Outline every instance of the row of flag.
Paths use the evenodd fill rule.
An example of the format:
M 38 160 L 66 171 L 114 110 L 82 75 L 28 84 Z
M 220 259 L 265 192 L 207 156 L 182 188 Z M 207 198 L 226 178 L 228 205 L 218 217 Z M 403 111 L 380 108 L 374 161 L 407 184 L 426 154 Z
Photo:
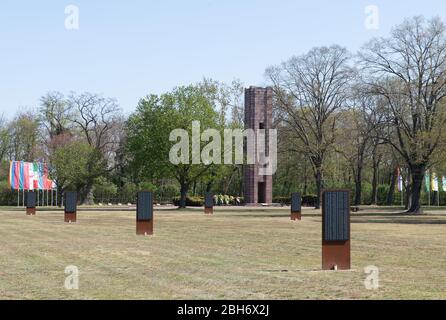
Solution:
M 51 190 L 56 188 L 55 182 L 49 179 L 48 172 L 48 167 L 46 164 L 38 162 L 10 161 L 9 181 L 10 187 L 14 190 Z
M 425 176 L 425 183 L 426 191 L 430 191 L 437 192 L 439 191 L 439 178 L 436 173 L 429 174 L 431 173 L 428 171 Z M 446 176 L 442 176 L 442 188 L 445 193 L 446 191 Z
M 429 171 L 427 171 L 425 175 L 425 188 L 427 192 L 433 191 L 434 192 L 438 192 L 439 190 L 439 178 L 436 173 L 432 173 L 431 175 Z M 398 191 L 401 192 L 403 191 L 403 179 L 400 168 L 397 169 L 398 179 Z M 446 191 L 446 176 L 442 176 L 441 179 L 442 185 L 442 189 L 445 193 Z M 406 185 L 408 185 L 408 182 L 406 178 Z

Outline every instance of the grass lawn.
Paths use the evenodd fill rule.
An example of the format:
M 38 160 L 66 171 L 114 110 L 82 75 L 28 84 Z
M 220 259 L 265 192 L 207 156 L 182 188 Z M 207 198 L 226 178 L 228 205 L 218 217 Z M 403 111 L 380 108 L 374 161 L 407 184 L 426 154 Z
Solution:
M 352 215 L 352 271 L 321 271 L 321 218 L 319 210 L 304 210 L 302 222 L 290 222 L 288 209 L 230 210 L 216 209 L 214 216 L 204 216 L 201 210 L 172 211 L 164 210 L 155 212 L 155 235 L 151 237 L 135 236 L 135 213 L 131 211 L 78 211 L 78 224 L 63 224 L 63 213 L 55 211 L 39 212 L 34 217 L 28 216 L 21 210 L 3 208 L 0 212 L 0 299 L 434 299 L 446 299 L 446 212 L 432 211 L 423 216 L 409 217 L 386 211 L 370 208 Z M 380 289 L 366 290 L 364 284 L 364 268 L 370 265 L 378 266 L 380 273 Z M 64 289 L 65 269 L 67 265 L 75 265 L 80 269 L 79 290 Z

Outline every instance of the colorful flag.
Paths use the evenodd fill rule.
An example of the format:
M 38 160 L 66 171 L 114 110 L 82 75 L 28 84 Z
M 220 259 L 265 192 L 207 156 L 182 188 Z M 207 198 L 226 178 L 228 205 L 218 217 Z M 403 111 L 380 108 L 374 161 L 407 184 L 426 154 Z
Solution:
M 13 176 L 14 189 L 20 189 L 20 162 L 14 161 L 13 163 L 13 167 L 14 177 Z
M 39 182 L 38 184 L 39 178 L 39 167 L 38 163 L 33 163 L 33 173 L 34 171 L 33 180 L 33 188 L 35 189 L 39 189 Z
M 35 163 L 19 161 L 10 161 L 9 176 L 9 181 L 10 187 L 14 190 L 32 190 L 36 189 L 43 190 L 49 190 L 53 189 L 55 184 L 49 178 L 47 165 L 42 163 Z
M 51 185 L 50 180 L 48 178 L 48 168 L 46 164 L 43 164 L 43 185 L 44 183 L 43 189 L 45 190 L 49 190 Z
M 16 189 L 16 182 L 15 177 L 16 179 L 15 170 L 15 161 L 10 161 L 9 178 L 9 184 L 11 189 Z
M 25 163 L 21 161 L 19 163 L 19 189 L 24 190 L 25 186 Z
M 27 162 L 23 162 L 23 171 L 24 169 L 23 176 L 23 189 L 25 190 L 29 190 L 30 186 L 29 185 L 30 180 L 29 175 L 29 163 Z
M 38 163 L 38 188 L 41 190 L 45 189 L 44 188 L 44 174 L 43 165 L 42 163 Z
M 438 177 L 437 176 L 435 173 L 432 173 L 432 191 L 437 192 L 439 191 Z
M 52 181 L 50 179 L 46 178 L 45 179 L 45 183 L 44 190 L 51 190 L 52 188 Z
M 400 168 L 397 169 L 398 179 L 398 191 L 401 192 L 403 191 L 403 179 L 402 177 Z
M 10 187 L 11 188 L 13 189 L 13 163 L 14 162 L 10 161 L 9 174 L 8 182 Z
M 33 163 L 28 163 L 28 190 L 34 190 L 34 168 Z

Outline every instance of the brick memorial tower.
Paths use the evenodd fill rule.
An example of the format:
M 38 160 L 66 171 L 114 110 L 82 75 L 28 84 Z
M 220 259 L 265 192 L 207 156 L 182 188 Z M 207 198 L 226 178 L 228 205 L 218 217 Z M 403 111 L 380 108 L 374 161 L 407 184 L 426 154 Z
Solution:
M 272 88 L 251 87 L 245 90 L 245 129 L 252 129 L 257 132 L 258 129 L 265 129 L 266 138 L 265 141 L 265 157 L 269 156 L 269 139 L 268 130 L 272 128 Z M 272 175 L 259 175 L 259 169 L 260 165 L 256 159 L 256 164 L 245 164 L 243 172 L 244 182 L 243 186 L 244 190 L 244 198 L 246 205 L 255 205 L 264 203 L 268 204 L 272 204 Z M 249 152 L 256 152 L 254 149 Z

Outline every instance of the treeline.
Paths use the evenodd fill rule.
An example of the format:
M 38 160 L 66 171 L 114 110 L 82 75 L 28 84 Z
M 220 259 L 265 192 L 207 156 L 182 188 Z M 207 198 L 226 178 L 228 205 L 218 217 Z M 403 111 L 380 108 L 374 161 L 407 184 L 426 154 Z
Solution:
M 321 189 L 326 188 L 352 188 L 354 204 L 402 204 L 412 213 L 420 212 L 420 205 L 429 202 L 423 190 L 425 173 L 430 169 L 440 176 L 446 171 L 444 157 L 445 147 L 446 43 L 445 24 L 438 18 L 427 20 L 416 16 L 395 27 L 387 37 L 374 39 L 354 54 L 339 46 L 320 47 L 266 69 L 265 76 L 274 93 L 274 126 L 278 131 L 278 169 L 273 180 L 274 197 L 287 197 L 293 190 L 316 198 L 314 206 L 319 207 Z M 58 182 L 59 192 L 69 189 L 79 190 L 83 204 L 121 198 L 122 203 L 138 190 L 153 189 L 159 202 L 171 202 L 173 197 L 180 195 L 179 206 L 185 206 L 187 196 L 202 195 L 207 189 L 223 195 L 242 196 L 242 167 L 238 165 L 202 164 L 171 164 L 169 154 L 174 141 L 170 141 L 170 134 L 175 128 L 192 132 L 192 121 L 200 121 L 201 130 L 212 128 L 220 131 L 244 127 L 243 84 L 238 81 L 229 84 L 207 79 L 197 84 L 180 87 L 161 95 L 148 95 L 140 100 L 135 111 L 125 119 L 115 100 L 90 93 L 63 95 L 55 91 L 42 97 L 39 108 L 17 114 L 13 120 L 0 122 L 0 156 L 3 161 L 0 174 L 4 193 L 7 188 L 7 161 L 11 159 L 29 161 L 41 160 L 52 164 L 51 176 Z M 403 192 L 395 192 L 398 182 L 398 168 L 403 182 Z

